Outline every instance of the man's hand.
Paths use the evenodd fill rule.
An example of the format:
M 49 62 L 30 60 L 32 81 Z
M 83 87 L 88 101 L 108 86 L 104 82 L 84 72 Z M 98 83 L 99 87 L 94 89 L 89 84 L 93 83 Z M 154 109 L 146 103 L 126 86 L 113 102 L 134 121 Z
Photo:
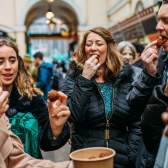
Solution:
M 165 125 L 166 123 L 166 126 L 163 132 L 164 135 L 167 136 L 168 136 L 168 106 L 166 110 L 164 113 L 163 113 L 161 117 L 162 117 L 162 121 L 163 121 Z
M 8 99 L 9 93 L 8 91 L 3 91 L 1 87 L 0 88 L 0 117 L 7 111 L 9 107 L 8 103 Z
M 164 95 L 167 96 L 168 96 L 168 83 L 166 83 L 164 90 Z
M 85 77 L 85 78 L 90 80 L 96 73 L 97 69 L 100 67 L 100 63 L 98 61 L 97 55 L 94 55 L 90 57 L 85 63 L 83 69 L 82 76 Z
M 66 105 L 67 101 L 67 97 L 64 93 L 60 92 L 57 93 L 60 95 L 60 98 L 53 102 L 52 102 L 48 100 L 48 109 L 50 122 L 52 130 L 54 136 L 56 137 L 60 135 L 64 126 L 64 125 L 68 119 L 70 115 L 70 112 L 68 106 Z
M 148 74 L 152 76 L 155 76 L 157 72 L 158 56 L 158 49 L 156 45 L 157 43 L 157 41 L 155 41 L 146 46 L 144 50 L 141 55 L 141 58 L 144 64 L 145 69 L 146 69 Z

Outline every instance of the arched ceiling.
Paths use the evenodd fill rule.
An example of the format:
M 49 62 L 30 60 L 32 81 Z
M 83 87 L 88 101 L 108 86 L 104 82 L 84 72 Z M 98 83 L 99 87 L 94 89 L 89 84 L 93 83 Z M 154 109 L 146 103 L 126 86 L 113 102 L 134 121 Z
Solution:
M 52 2 L 48 2 L 47 0 L 41 0 L 31 7 L 31 8 L 28 12 L 25 20 L 25 24 L 27 28 L 28 29 L 31 24 L 32 24 L 34 20 L 43 16 L 45 16 L 45 15 L 49 8 L 49 4 L 50 4 L 52 12 L 54 13 L 56 17 L 62 20 L 69 28 L 71 30 L 77 31 L 78 21 L 77 15 L 76 14 L 73 8 L 67 3 L 61 0 L 56 0 Z

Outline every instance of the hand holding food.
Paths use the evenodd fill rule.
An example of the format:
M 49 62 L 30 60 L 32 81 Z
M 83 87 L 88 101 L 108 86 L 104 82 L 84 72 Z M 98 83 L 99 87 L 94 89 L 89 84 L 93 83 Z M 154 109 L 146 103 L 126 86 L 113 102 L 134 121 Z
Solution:
M 157 72 L 158 58 L 158 49 L 156 45 L 157 43 L 157 41 L 155 41 L 145 47 L 145 50 L 142 52 L 141 57 L 142 60 L 144 64 L 144 66 L 147 71 L 149 75 L 154 76 L 155 76 Z
M 90 57 L 85 63 L 83 69 L 82 76 L 85 77 L 85 78 L 90 80 L 96 73 L 97 70 L 100 66 L 99 60 L 97 55 L 94 55 Z
M 48 93 L 48 100 L 49 98 L 48 105 L 48 109 L 50 122 L 53 134 L 53 135 L 57 137 L 62 131 L 63 128 L 65 123 L 68 119 L 70 115 L 70 112 L 68 106 L 66 104 L 67 100 L 67 96 L 63 93 L 59 91 L 58 91 L 53 90 Z
M 1 87 L 0 88 L 0 117 L 6 112 L 9 107 L 8 102 L 8 98 L 9 94 L 8 91 L 3 91 Z

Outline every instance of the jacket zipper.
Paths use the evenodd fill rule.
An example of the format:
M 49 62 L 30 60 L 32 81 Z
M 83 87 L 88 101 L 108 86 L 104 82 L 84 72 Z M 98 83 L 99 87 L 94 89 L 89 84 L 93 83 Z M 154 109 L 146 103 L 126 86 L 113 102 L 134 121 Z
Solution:
M 114 101 L 113 103 L 114 99 L 114 89 L 112 84 L 112 95 L 113 93 L 112 98 L 112 114 L 110 118 L 110 119 L 107 119 L 107 117 L 105 111 L 105 105 L 103 97 L 101 92 L 99 88 L 96 83 L 95 81 L 95 84 L 101 97 L 103 101 L 103 105 L 104 105 L 103 109 L 106 119 L 106 126 L 104 134 L 104 138 L 106 142 L 106 146 L 108 149 L 109 145 L 110 133 L 109 126 L 110 128 L 110 121 L 108 121 L 111 119 L 114 111 L 114 105 L 113 107 Z
M 106 147 L 108 148 L 109 147 L 110 133 L 110 119 L 111 119 L 114 112 L 114 89 L 112 84 L 112 113 L 109 119 L 108 119 L 106 115 L 106 126 L 105 133 Z

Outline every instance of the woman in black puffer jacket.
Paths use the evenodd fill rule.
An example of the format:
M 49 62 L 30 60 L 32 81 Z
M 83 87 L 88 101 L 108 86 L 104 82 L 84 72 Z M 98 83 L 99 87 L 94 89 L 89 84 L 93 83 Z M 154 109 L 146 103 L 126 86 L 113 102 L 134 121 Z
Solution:
M 117 154 L 115 160 L 115 168 L 128 168 L 134 167 L 134 163 L 137 153 L 137 149 L 141 139 L 140 118 L 131 115 L 131 111 L 126 100 L 126 96 L 134 79 L 139 72 L 139 69 L 135 69 L 130 65 L 123 66 L 119 53 L 116 48 L 116 45 L 109 31 L 103 28 L 100 27 L 89 30 L 85 35 L 78 51 L 78 67 L 66 77 L 61 90 L 68 95 L 68 105 L 71 112 L 71 116 L 70 120 L 72 124 L 72 151 L 78 149 L 88 147 L 103 146 L 115 149 Z

